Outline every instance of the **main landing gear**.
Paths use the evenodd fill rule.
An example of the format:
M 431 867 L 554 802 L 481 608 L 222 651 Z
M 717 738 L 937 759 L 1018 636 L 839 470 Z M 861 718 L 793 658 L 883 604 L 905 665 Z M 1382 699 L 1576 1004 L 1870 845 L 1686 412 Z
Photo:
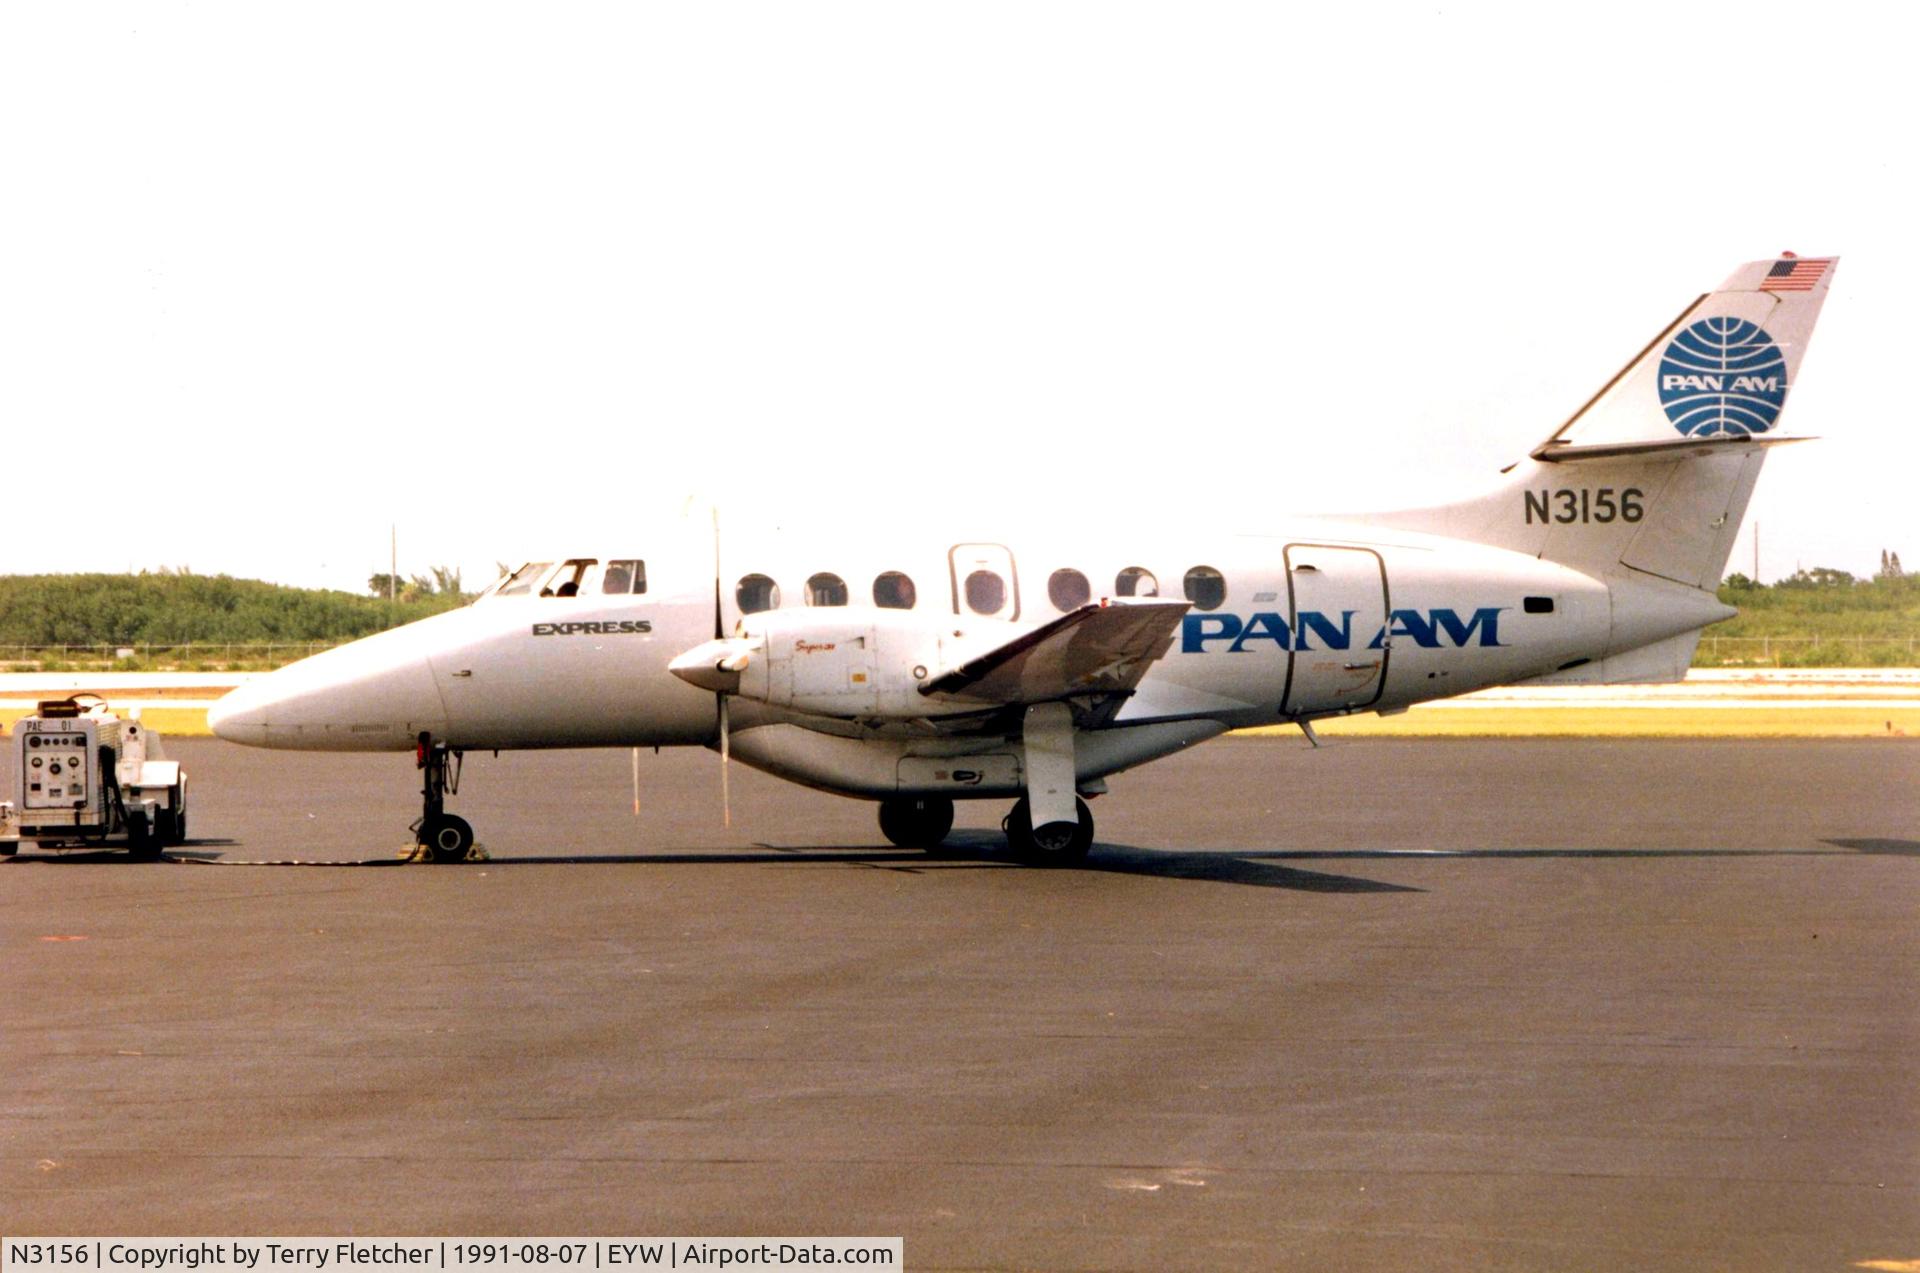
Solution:
M 882 799 L 879 808 L 879 822 L 883 835 L 898 847 L 932 850 L 938 847 L 950 831 L 954 820 L 954 806 L 952 800 L 942 797 Z
M 1002 823 L 1015 856 L 1034 865 L 1072 865 L 1084 860 L 1093 844 L 1094 822 L 1086 803 L 1077 795 L 1074 726 L 1070 707 L 1061 701 L 1029 705 L 1024 714 L 1022 729 L 1026 791 Z M 895 798 L 881 800 L 879 817 L 882 831 L 894 845 L 932 850 L 951 830 L 954 804 L 946 797 Z
M 474 844 L 474 834 L 471 826 L 465 819 L 444 810 L 444 799 L 447 794 L 457 794 L 464 752 L 450 749 L 446 744 L 434 742 L 428 733 L 419 735 L 416 757 L 417 767 L 423 771 L 423 815 L 412 827 L 417 841 L 434 863 L 467 861 Z
M 1026 795 L 1017 801 L 1003 824 L 1016 856 L 1033 864 L 1073 864 L 1084 859 L 1093 841 L 1093 820 L 1087 806 L 1077 795 L 1074 728 L 1070 708 L 1063 702 L 1031 704 L 1024 714 L 1022 741 L 1025 755 Z
M 1083 861 L 1091 848 L 1094 837 L 1094 822 L 1086 802 L 1076 797 L 1074 801 L 1076 821 L 1052 821 L 1037 827 L 1033 825 L 1030 801 L 1023 796 L 1002 823 L 1011 848 L 1021 860 L 1036 865 L 1072 865 Z
M 1022 861 L 1037 865 L 1071 865 L 1084 860 L 1093 843 L 1094 823 L 1085 801 L 1075 798 L 1076 819 L 1033 826 L 1030 802 L 1024 797 L 1016 803 L 1002 825 L 1014 854 Z M 954 819 L 954 803 L 945 797 L 903 797 L 882 800 L 879 805 L 879 825 L 886 838 L 898 847 L 935 851 L 950 832 Z

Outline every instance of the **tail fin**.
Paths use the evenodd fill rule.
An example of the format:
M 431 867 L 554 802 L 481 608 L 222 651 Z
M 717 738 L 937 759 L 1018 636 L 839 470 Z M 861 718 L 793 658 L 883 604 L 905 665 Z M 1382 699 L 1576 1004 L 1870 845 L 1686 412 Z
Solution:
M 1696 300 L 1533 454 L 1571 454 L 1594 448 L 1698 438 L 1748 438 L 1769 434 L 1776 426 L 1837 265 L 1837 258 L 1785 258 L 1742 265 L 1719 289 Z
M 1775 433 L 1838 260 L 1789 256 L 1743 265 L 1717 290 L 1692 303 L 1489 495 L 1460 503 L 1368 519 L 1513 549 L 1599 575 L 1638 574 L 1711 590 L 1719 583 L 1768 446 L 1801 439 Z

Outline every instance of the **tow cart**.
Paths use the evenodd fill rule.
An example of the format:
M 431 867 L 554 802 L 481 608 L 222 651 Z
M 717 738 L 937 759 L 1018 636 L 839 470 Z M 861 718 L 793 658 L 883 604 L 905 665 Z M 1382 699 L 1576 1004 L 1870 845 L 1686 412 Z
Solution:
M 123 720 L 102 701 L 83 703 L 80 694 L 65 700 L 40 702 L 36 713 L 17 722 L 12 732 L 13 801 L 0 803 L 0 856 L 13 855 L 24 840 L 52 849 L 126 848 L 134 858 L 157 859 L 165 846 L 182 844 L 187 834 L 187 779 L 178 762 L 165 759 L 160 737 L 143 726 L 136 708 Z

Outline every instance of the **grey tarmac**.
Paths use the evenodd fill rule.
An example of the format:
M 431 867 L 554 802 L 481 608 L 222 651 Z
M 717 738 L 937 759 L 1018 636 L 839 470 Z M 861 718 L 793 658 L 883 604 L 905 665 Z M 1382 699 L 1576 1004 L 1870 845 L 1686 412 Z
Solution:
M 1834 1268 L 1920 1257 L 1920 741 L 1335 740 L 1228 739 L 1116 778 L 1084 869 L 1025 869 L 997 848 L 998 803 L 962 807 L 956 850 L 938 859 L 883 847 L 870 805 L 801 790 L 734 767 L 732 829 L 722 828 L 716 756 L 644 753 L 637 818 L 625 751 L 471 755 L 454 809 L 473 821 L 492 861 L 455 866 L 396 864 L 419 798 L 411 757 L 268 754 L 192 739 L 174 745 L 192 775 L 192 843 L 159 865 L 25 853 L 0 867 L 0 1232 L 12 1234 L 904 1234 L 910 1268 Z

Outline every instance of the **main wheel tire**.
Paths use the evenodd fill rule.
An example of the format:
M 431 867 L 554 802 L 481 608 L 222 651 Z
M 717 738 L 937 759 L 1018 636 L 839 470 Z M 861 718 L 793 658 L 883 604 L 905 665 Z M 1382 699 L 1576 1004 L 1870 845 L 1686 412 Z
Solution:
M 1092 816 L 1085 802 L 1076 798 L 1076 823 L 1057 822 L 1037 828 L 1032 827 L 1029 801 L 1023 797 L 1015 804 L 1004 825 L 1011 848 L 1020 860 L 1036 865 L 1073 865 L 1085 859 L 1093 843 L 1094 827 Z
M 951 830 L 954 819 L 954 803 L 949 799 L 938 797 L 883 799 L 879 806 L 879 823 L 882 833 L 890 842 L 899 847 L 931 850 L 939 846 Z
M 444 813 L 422 825 L 418 841 L 427 849 L 429 858 L 435 863 L 449 863 L 466 861 L 474 843 L 474 834 L 470 823 L 456 815 Z

